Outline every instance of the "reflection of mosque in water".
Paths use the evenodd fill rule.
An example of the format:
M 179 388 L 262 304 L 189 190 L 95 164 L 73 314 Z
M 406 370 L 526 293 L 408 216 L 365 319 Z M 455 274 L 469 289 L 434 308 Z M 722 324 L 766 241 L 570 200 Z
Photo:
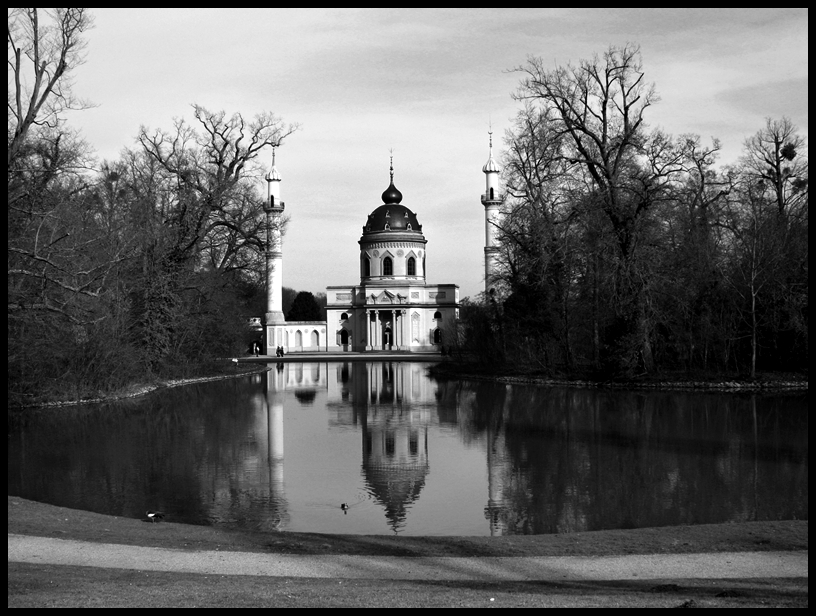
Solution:
M 328 392 L 327 408 L 335 413 L 330 418 L 330 426 L 360 428 L 362 436 L 362 470 L 369 494 L 383 506 L 388 523 L 396 533 L 404 526 L 408 509 L 418 498 L 428 472 L 428 430 L 432 409 L 436 408 L 436 387 L 426 376 L 423 364 L 394 362 L 291 363 L 287 362 L 268 372 L 266 379 L 266 396 L 268 412 L 270 467 L 273 471 L 272 485 L 279 496 L 283 496 L 283 407 L 286 396 L 291 393 L 303 404 L 310 404 L 320 389 Z
M 351 361 L 347 362 L 282 362 L 261 376 L 265 393 L 258 399 L 255 432 L 259 441 L 266 435 L 266 447 L 259 447 L 256 455 L 246 459 L 238 475 L 242 476 L 242 491 L 264 491 L 261 500 L 269 503 L 271 526 L 285 525 L 289 518 L 284 479 L 284 403 L 293 397 L 299 405 L 310 406 L 321 392 L 325 395 L 329 428 L 359 430 L 361 435 L 362 473 L 369 496 L 382 506 L 389 526 L 396 533 L 406 526 L 409 509 L 419 498 L 430 469 L 428 446 L 429 432 L 432 422 L 448 424 L 470 423 L 460 415 L 463 411 L 457 393 L 427 377 L 425 364 L 414 362 Z M 503 534 L 505 512 L 502 486 L 506 479 L 506 456 L 503 431 L 494 434 L 488 429 L 487 440 L 488 455 L 489 499 L 485 512 L 492 534 Z
M 418 499 L 429 470 L 428 447 L 428 430 L 431 419 L 431 410 L 436 408 L 435 385 L 425 376 L 423 364 L 394 362 L 349 362 L 336 364 L 337 378 L 329 381 L 336 390 L 329 392 L 329 408 L 337 410 L 334 422 L 338 425 L 360 425 L 362 434 L 362 468 L 369 492 L 384 507 L 389 526 L 397 533 L 405 525 L 408 508 Z M 336 404 L 350 399 L 351 404 Z

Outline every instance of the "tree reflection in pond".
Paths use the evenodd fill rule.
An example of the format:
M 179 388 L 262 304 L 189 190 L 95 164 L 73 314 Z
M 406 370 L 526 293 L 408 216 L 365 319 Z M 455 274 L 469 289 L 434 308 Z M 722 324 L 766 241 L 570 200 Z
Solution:
M 65 506 L 140 519 L 147 508 L 167 511 L 169 521 L 232 526 L 251 529 L 370 534 L 454 535 L 533 534 L 749 520 L 808 519 L 807 392 L 772 394 L 606 391 L 467 381 L 433 381 L 422 362 L 280 362 L 265 374 L 169 389 L 147 397 L 111 403 L 9 414 L 9 494 Z M 338 516 L 340 503 L 350 506 Z

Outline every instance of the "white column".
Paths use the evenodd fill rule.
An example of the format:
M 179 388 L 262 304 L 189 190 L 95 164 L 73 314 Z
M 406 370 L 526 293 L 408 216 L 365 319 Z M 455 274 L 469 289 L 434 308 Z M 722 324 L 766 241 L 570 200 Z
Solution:
M 366 335 L 365 346 L 366 350 L 371 350 L 373 347 L 371 333 L 372 335 L 371 315 L 371 311 L 367 308 L 365 312 L 366 322 Z
M 374 328 L 373 345 L 375 349 L 379 350 L 381 347 L 381 342 L 380 311 L 378 310 L 374 310 Z

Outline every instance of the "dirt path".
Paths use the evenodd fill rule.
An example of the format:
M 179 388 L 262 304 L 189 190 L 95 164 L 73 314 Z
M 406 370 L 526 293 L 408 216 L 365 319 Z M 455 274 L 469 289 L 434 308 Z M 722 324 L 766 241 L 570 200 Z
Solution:
M 808 607 L 808 521 L 759 522 L 531 536 L 483 537 L 418 537 L 248 532 L 124 518 L 65 508 L 8 496 L 8 607 L 229 607 L 386 607 Z
M 645 579 L 659 580 L 680 578 L 691 579 L 773 578 L 808 577 L 808 552 L 733 552 L 701 554 L 677 554 L 588 557 L 417 557 L 330 555 L 317 556 L 218 551 L 197 551 L 98 543 L 8 534 L 8 561 L 12 562 L 222 575 L 397 580 L 495 581 L 561 581 L 565 580 L 610 581 Z

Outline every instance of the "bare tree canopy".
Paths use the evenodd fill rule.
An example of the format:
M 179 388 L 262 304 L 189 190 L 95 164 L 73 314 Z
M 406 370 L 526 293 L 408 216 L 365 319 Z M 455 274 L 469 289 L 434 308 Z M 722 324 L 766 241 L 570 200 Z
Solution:
M 798 210 L 807 200 L 808 166 L 805 149 L 805 139 L 797 134 L 797 129 L 788 117 L 777 120 L 767 118 L 765 127 L 745 141 L 745 153 L 742 160 L 752 179 L 763 191 L 769 194 L 781 215 L 791 209 Z
M 54 129 L 60 124 L 62 111 L 88 106 L 74 96 L 71 72 L 84 62 L 86 42 L 82 35 L 93 25 L 93 20 L 84 8 L 58 8 L 49 10 L 33 8 L 10 8 L 8 12 L 8 54 L 9 80 L 7 96 L 8 126 L 8 168 L 20 153 L 32 126 L 41 126 Z

